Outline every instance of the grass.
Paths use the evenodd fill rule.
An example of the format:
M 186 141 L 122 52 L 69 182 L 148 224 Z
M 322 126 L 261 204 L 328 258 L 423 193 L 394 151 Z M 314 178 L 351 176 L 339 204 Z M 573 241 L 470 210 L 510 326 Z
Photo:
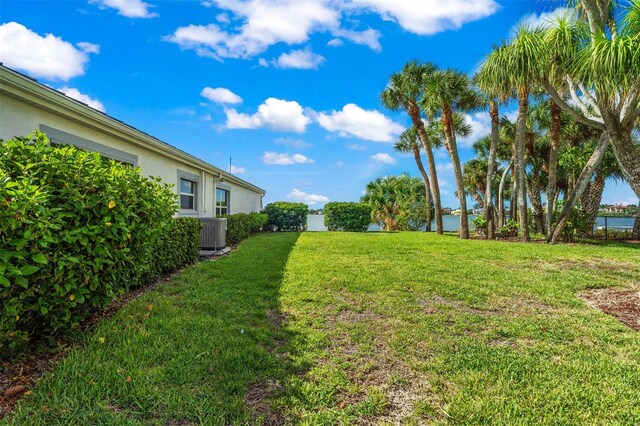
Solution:
M 640 249 L 630 245 L 547 245 L 458 240 L 454 237 L 420 233 L 307 233 L 262 235 L 244 242 L 232 256 L 191 267 L 159 290 L 143 295 L 98 327 L 22 400 L 7 424 L 259 424 L 267 422 L 305 424 L 401 423 L 408 424 L 631 424 L 640 419 L 640 336 L 613 318 L 587 307 L 577 296 L 588 287 L 637 286 L 640 276 Z

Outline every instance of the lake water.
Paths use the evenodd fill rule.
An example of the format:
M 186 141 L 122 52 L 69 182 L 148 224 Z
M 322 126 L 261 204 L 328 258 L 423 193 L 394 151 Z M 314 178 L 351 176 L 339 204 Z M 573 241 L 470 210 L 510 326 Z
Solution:
M 629 230 L 633 228 L 635 218 L 631 217 L 607 217 L 607 227 L 610 229 L 623 230 L 627 229 Z M 324 215 L 308 215 L 308 231 L 328 231 L 324 224 Z M 460 217 L 455 215 L 443 215 L 443 223 L 444 231 L 449 232 L 455 232 L 459 230 Z M 605 217 L 597 217 L 596 222 L 596 229 L 604 228 L 605 224 Z M 371 224 L 369 227 L 369 231 L 380 231 L 381 229 L 378 224 Z M 474 226 L 471 222 L 476 216 L 474 215 L 469 215 L 470 229 L 473 230 Z M 435 222 L 432 222 L 432 230 L 435 230 Z
M 327 229 L 324 225 L 324 215 L 308 215 L 307 222 L 308 231 L 327 231 Z M 460 217 L 455 215 L 443 215 L 443 227 L 445 232 L 454 232 L 459 229 Z M 378 224 L 371 224 L 369 227 L 369 231 L 380 231 L 381 229 Z M 474 215 L 468 215 L 471 230 L 474 226 L 471 222 L 476 216 Z M 435 220 L 432 224 L 432 230 L 435 230 Z

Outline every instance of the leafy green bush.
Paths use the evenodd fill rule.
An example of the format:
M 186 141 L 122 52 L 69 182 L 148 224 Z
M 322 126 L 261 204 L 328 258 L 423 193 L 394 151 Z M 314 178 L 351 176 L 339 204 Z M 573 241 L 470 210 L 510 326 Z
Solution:
M 479 236 L 484 237 L 486 234 L 487 226 L 488 222 L 486 218 L 482 215 L 478 215 L 477 217 L 472 220 L 472 222 L 475 226 L 476 230 Z
M 196 262 L 199 258 L 199 251 L 200 234 L 203 224 L 199 219 L 193 218 L 174 218 L 169 225 L 158 238 L 153 249 L 152 266 L 145 281 L 149 282 L 163 274 L 173 271 Z
M 500 228 L 499 235 L 502 237 L 516 237 L 518 234 L 519 226 L 516 220 L 512 219 L 508 221 L 507 221 L 505 225 Z
M 562 239 L 568 242 L 573 240 L 577 235 L 588 235 L 592 233 L 589 216 L 585 211 L 577 207 L 574 207 L 569 214 L 568 219 L 562 233 Z M 554 212 L 554 224 L 556 223 L 563 209 L 565 204 L 564 200 L 559 200 L 556 205 L 556 209 Z
M 16 349 L 33 337 L 50 335 L 56 332 L 74 327 L 92 311 L 106 305 L 131 286 L 139 284 L 148 276 L 156 241 L 169 224 L 176 207 L 176 197 L 170 187 L 142 176 L 139 170 L 115 162 L 102 159 L 99 155 L 68 146 L 53 147 L 41 132 L 29 137 L 0 142 L 0 347 Z
M 307 223 L 308 207 L 305 203 L 279 202 L 275 202 L 267 205 L 264 211 L 268 218 L 266 228 L 272 231 L 301 231 L 306 230 Z
M 325 205 L 324 212 L 324 223 L 330 231 L 340 231 L 363 232 L 367 230 L 371 221 L 371 207 L 363 203 L 347 202 L 330 202 Z
M 227 219 L 227 226 L 226 241 L 228 245 L 232 244 L 236 244 L 245 239 L 257 233 L 263 229 L 267 223 L 268 219 L 267 214 L 255 213 L 241 213 L 238 214 L 219 216 Z

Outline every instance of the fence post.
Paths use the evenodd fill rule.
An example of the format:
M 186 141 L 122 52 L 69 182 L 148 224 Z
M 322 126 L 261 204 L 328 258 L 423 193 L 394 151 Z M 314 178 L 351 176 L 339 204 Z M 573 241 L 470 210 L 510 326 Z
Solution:
M 608 217 L 606 216 L 604 217 L 605 221 L 605 240 L 608 240 Z

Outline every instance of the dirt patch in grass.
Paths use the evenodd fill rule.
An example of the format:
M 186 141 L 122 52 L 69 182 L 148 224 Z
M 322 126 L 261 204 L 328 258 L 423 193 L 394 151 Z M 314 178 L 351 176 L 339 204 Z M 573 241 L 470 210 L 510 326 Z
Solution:
M 581 296 L 584 301 L 590 306 L 614 317 L 627 326 L 637 331 L 640 331 L 640 290 L 636 289 L 619 289 L 611 288 L 609 289 L 596 289 L 585 292 Z
M 433 295 L 427 299 L 423 299 L 420 301 L 425 313 L 431 315 L 440 312 L 439 307 L 442 306 L 448 307 L 464 313 L 482 316 L 487 316 L 499 314 L 501 311 L 490 309 L 483 309 L 471 307 L 460 301 L 448 299 L 438 295 Z
M 260 424 L 267 426 L 274 425 L 281 425 L 285 423 L 285 419 L 283 415 L 272 407 L 269 401 L 274 400 L 277 395 L 283 391 L 283 387 L 276 381 L 271 379 L 254 383 L 247 391 L 244 401 L 246 406 L 250 409 L 256 420 L 260 420 Z
M 435 407 L 445 406 L 432 390 L 429 379 L 416 372 L 394 352 L 389 343 L 393 333 L 394 326 L 385 323 L 393 319 L 372 311 L 357 311 L 344 309 L 327 316 L 325 324 L 331 336 L 331 343 L 328 349 L 331 356 L 321 362 L 332 364 L 338 361 L 343 369 L 345 361 L 347 365 L 345 371 L 351 386 L 349 390 L 340 391 L 338 407 L 353 407 L 367 400 L 370 392 L 382 392 L 387 400 L 383 412 L 359 419 L 355 424 L 404 424 L 413 417 L 417 406 L 426 402 Z M 357 327 L 366 324 L 369 329 L 374 330 L 371 343 L 363 346 L 353 342 L 347 331 L 351 326 Z M 334 333 L 337 328 L 340 332 Z
M 494 266 L 505 269 L 534 270 L 556 272 L 560 272 L 570 270 L 574 271 L 587 270 L 600 272 L 604 271 L 611 272 L 627 272 L 636 270 L 640 270 L 637 264 L 612 259 L 600 258 L 595 257 L 593 258 L 569 259 L 559 259 L 555 260 L 541 259 L 533 259 L 520 262 L 493 262 Z

